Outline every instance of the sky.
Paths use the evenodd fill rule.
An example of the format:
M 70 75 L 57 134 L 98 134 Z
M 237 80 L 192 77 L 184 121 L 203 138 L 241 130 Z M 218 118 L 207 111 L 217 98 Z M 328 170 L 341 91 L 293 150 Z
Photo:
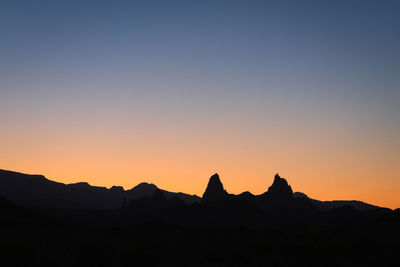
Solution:
M 66 183 L 86 181 L 93 185 L 104 186 L 121 185 L 129 189 L 141 182 L 150 182 L 165 190 L 202 195 L 210 176 L 217 172 L 228 192 L 237 194 L 246 190 L 259 195 L 267 190 L 277 172 L 288 180 L 293 189 L 320 200 L 354 199 L 392 208 L 400 208 L 400 1 L 233 1 L 7 1 L 0 1 L 0 168 L 28 173 L 42 174 L 50 179 Z

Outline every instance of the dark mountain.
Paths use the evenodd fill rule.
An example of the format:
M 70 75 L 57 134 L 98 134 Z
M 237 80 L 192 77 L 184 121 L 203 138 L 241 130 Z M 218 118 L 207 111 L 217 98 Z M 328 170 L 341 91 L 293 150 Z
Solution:
M 312 221 L 318 214 L 318 211 L 314 205 L 307 199 L 297 199 L 293 197 L 293 192 L 291 187 L 285 179 L 276 174 L 272 184 L 266 192 L 256 197 L 257 201 L 257 204 L 263 212 L 264 215 L 268 217 L 268 219 L 266 223 L 279 228 L 289 228 L 293 229 L 303 223 Z
M 194 195 L 190 195 L 182 193 L 175 193 L 160 189 L 156 185 L 147 183 L 142 183 L 129 190 L 125 190 L 119 186 L 114 186 L 109 189 L 102 187 L 92 186 L 85 182 L 69 184 L 65 184 L 49 180 L 41 175 L 30 175 L 4 170 L 0 170 L 0 194 L 14 203 L 21 206 L 28 206 L 46 208 L 83 209 L 115 209 L 121 207 L 123 203 L 132 200 L 136 200 L 145 197 L 151 197 L 158 188 L 167 199 L 177 198 L 183 201 L 185 204 L 206 203 L 230 199 L 243 200 L 260 203 L 261 198 L 263 204 L 258 204 L 264 207 L 269 207 L 279 205 L 282 210 L 286 209 L 284 202 L 291 203 L 293 198 L 296 203 L 307 203 L 299 199 L 306 199 L 322 213 L 331 209 L 349 206 L 353 207 L 358 211 L 362 211 L 379 208 L 379 207 L 359 201 L 321 201 L 310 198 L 303 193 L 297 192 L 293 194 L 292 188 L 285 179 L 276 174 L 273 182 L 266 192 L 258 196 L 253 195 L 249 191 L 238 195 L 229 194 L 224 188 L 217 173 L 210 178 L 202 199 Z
M 202 198 L 202 202 L 204 203 L 224 200 L 228 198 L 228 194 L 226 190 L 223 187 L 218 174 L 214 174 L 210 179 L 207 186 Z
M 25 209 L 20 207 L 5 199 L 4 197 L 0 196 L 0 216 L 1 218 L 10 217 L 26 217 L 31 215 L 31 212 Z
M 322 201 L 310 198 L 305 194 L 300 192 L 295 192 L 293 196 L 295 197 L 293 198 L 305 198 L 311 201 L 315 207 L 317 207 L 319 211 L 326 211 L 337 208 L 348 206 L 354 207 L 355 209 L 359 211 L 363 211 L 373 209 L 380 208 L 380 207 L 366 203 L 365 202 L 352 200 L 352 201 L 339 200 L 329 201 Z
M 290 186 L 285 179 L 280 177 L 277 173 L 274 178 L 273 184 L 269 187 L 267 192 L 261 195 L 262 197 L 272 201 L 280 202 L 281 201 L 289 201 L 293 199 L 293 192 Z
M 146 196 L 139 199 L 132 200 L 128 204 L 126 208 L 131 211 L 133 210 L 135 211 L 148 212 L 152 213 L 167 209 L 173 209 L 186 206 L 187 204 L 182 200 L 176 196 L 168 199 L 163 191 L 164 190 L 156 189 L 152 196 Z
M 249 201 L 253 201 L 256 200 L 256 196 L 251 193 L 252 192 L 246 191 L 240 194 L 235 196 L 236 198 Z
M 193 225 L 197 227 L 203 226 L 226 227 L 224 226 L 238 227 L 242 226 L 245 227 L 259 229 L 292 228 L 294 225 L 307 220 L 317 214 L 316 208 L 306 199 L 294 199 L 292 189 L 286 180 L 276 175 L 272 184 L 264 194 L 256 196 L 248 192 L 244 192 L 238 195 L 230 194 L 225 190 L 218 174 L 214 174 L 210 179 L 206 189 L 203 195 L 202 204 L 195 208 L 188 207 L 190 214 L 186 216 L 191 222 L 186 221 L 189 225 Z
M 400 223 L 400 210 L 399 208 L 391 212 L 387 212 L 380 217 L 379 220 L 381 222 L 395 222 Z
M 121 207 L 125 200 L 137 199 L 146 196 L 151 196 L 158 188 L 152 184 L 142 183 L 131 189 L 126 191 L 122 187 L 114 186 L 109 189 L 102 187 L 92 186 L 85 182 L 70 184 L 65 184 L 52 181 L 47 179 L 41 175 L 30 175 L 4 170 L 0 170 L 0 194 L 14 203 L 23 206 L 28 206 L 46 208 L 83 209 L 115 209 Z M 200 198 L 194 195 L 190 195 L 182 193 L 175 193 L 162 190 L 166 197 L 169 199 L 176 197 L 189 204 L 200 202 Z
M 42 192 L 42 198 L 56 202 L 55 191 L 61 199 L 73 200 L 79 205 L 117 199 L 123 202 L 115 209 L 48 209 L 20 207 L 0 197 L 0 266 L 345 266 L 399 266 L 400 262 L 398 256 L 400 232 L 400 211 L 378 208 L 359 210 L 351 206 L 343 206 L 319 211 L 310 198 L 300 194 L 293 194 L 289 183 L 277 174 L 272 184 L 264 194 L 256 195 L 246 192 L 238 195 L 230 194 L 225 190 L 218 175 L 213 175 L 210 179 L 202 202 L 188 203 L 182 200 L 182 195 L 161 190 L 152 184 L 143 183 L 127 191 L 120 187 L 105 188 L 93 187 L 86 183 L 79 183 L 67 185 L 50 181 L 41 176 L 29 176 L 12 172 L 5 175 L 29 197 L 38 201 L 38 192 Z M 0 190 L 10 195 L 14 192 L 12 187 L 2 187 L 7 179 L 0 177 Z M 34 212 L 34 216 L 29 216 L 29 212 Z

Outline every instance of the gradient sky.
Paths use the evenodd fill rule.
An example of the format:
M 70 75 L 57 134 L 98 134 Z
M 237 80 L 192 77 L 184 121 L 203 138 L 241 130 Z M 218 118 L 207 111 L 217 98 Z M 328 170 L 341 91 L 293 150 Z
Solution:
M 293 189 L 322 200 L 341 199 L 356 199 L 393 208 L 400 206 L 400 1 L 167 1 L 16 1 L 0 2 L 0 168 L 23 172 L 44 174 L 50 179 L 68 183 L 82 181 L 101 186 L 123 185 L 127 189 L 143 181 L 152 182 L 164 189 L 202 195 L 210 176 L 218 171 L 226 189 L 232 194 L 248 190 L 255 194 L 265 192 L 272 182 L 275 172 L 288 179 Z

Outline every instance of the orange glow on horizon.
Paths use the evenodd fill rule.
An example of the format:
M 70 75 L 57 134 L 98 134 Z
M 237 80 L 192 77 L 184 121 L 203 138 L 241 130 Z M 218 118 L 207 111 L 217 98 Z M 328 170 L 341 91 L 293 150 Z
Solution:
M 92 185 L 103 186 L 122 185 L 126 190 L 144 181 L 153 183 L 162 189 L 202 195 L 210 176 L 216 172 L 220 174 L 223 183 L 228 192 L 237 194 L 247 190 L 257 195 L 265 192 L 272 183 L 275 172 L 287 179 L 294 191 L 299 191 L 319 200 L 359 200 L 376 205 L 394 208 L 400 207 L 399 189 L 400 185 L 399 155 L 400 147 L 396 129 L 377 132 L 374 125 L 369 127 L 351 124 L 354 120 L 329 121 L 315 113 L 305 113 L 304 118 L 282 112 L 276 117 L 268 113 L 256 114 L 251 113 L 229 118 L 221 114 L 193 119 L 187 115 L 181 117 L 175 114 L 173 123 L 161 116 L 140 116 L 134 119 L 120 113 L 112 114 L 106 110 L 95 114 L 87 113 L 83 117 L 78 114 L 62 113 L 42 119 L 34 117 L 31 124 L 23 123 L 27 120 L 23 116 L 5 121 L 8 130 L 1 133 L 0 145 L 2 152 L 0 156 L 1 168 L 20 172 L 42 174 L 50 179 L 66 183 L 85 181 Z
M 110 187 L 114 185 L 122 185 L 127 190 L 142 182 L 153 183 L 165 190 L 195 194 L 202 196 L 210 176 L 217 172 L 228 192 L 237 194 L 247 190 L 257 195 L 265 192 L 272 183 L 274 174 L 278 172 L 281 176 L 287 179 L 293 190 L 302 192 L 313 198 L 321 200 L 359 200 L 375 205 L 394 208 L 400 207 L 398 193 L 400 172 L 396 167 L 395 149 L 370 146 L 368 151 L 360 140 L 358 144 L 351 140 L 352 146 L 349 150 L 349 142 L 332 143 L 314 138 L 303 138 L 300 144 L 296 138 L 285 138 L 285 143 L 272 135 L 267 138 L 242 138 L 241 134 L 226 136 L 222 133 L 200 133 L 195 140 L 182 138 L 178 135 L 164 136 L 164 139 L 156 139 L 161 136 L 147 136 L 146 143 L 141 135 L 136 142 L 128 142 L 128 138 L 110 139 L 105 135 L 91 138 L 73 137 L 69 139 L 46 138 L 33 140 L 34 136 L 30 137 L 30 141 L 18 146 L 9 141 L 9 147 L 4 147 L 0 160 L 2 164 L 1 168 L 31 174 L 42 174 L 51 180 L 67 183 L 86 181 L 92 185 Z M 386 151 L 385 158 L 381 157 L 382 148 Z

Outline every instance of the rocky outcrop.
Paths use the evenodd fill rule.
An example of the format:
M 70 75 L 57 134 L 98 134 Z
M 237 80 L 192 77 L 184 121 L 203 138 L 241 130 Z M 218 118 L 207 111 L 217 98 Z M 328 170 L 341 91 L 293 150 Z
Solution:
M 274 180 L 273 184 L 270 186 L 267 192 L 263 194 L 264 197 L 269 200 L 276 201 L 285 201 L 292 200 L 293 198 L 293 192 L 291 187 L 287 182 L 285 179 L 280 177 L 279 174 L 276 174 Z
M 210 179 L 207 186 L 202 198 L 202 203 L 206 203 L 211 202 L 223 200 L 227 199 L 229 194 L 227 192 L 224 188 L 221 182 L 218 174 L 214 174 Z

